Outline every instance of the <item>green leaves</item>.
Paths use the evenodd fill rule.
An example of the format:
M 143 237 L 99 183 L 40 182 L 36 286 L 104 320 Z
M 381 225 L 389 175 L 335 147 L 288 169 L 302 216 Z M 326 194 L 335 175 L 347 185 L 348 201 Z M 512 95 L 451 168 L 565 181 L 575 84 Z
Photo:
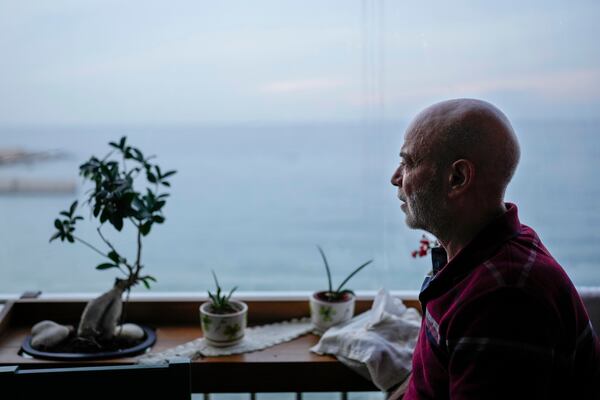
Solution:
M 77 207 L 78 202 L 76 201 L 74 201 L 70 207 L 69 212 L 69 217 L 72 217 Z
M 211 301 L 212 305 L 213 312 L 220 314 L 225 314 L 234 312 L 238 312 L 237 311 L 230 302 L 231 297 L 233 293 L 237 290 L 237 286 L 232 289 L 231 290 L 228 295 L 224 294 L 218 282 L 215 272 L 211 270 L 215 283 L 216 287 L 216 291 L 214 294 L 208 291 L 208 295 Z
M 59 218 L 54 220 L 55 231 L 50 238 L 50 242 L 57 239 L 74 243 L 75 239 L 110 260 L 95 266 L 99 270 L 108 270 L 116 268 L 126 274 L 129 287 L 141 281 L 148 289 L 156 279 L 149 275 L 138 277 L 141 269 L 141 237 L 149 234 L 153 225 L 165 223 L 165 218 L 162 211 L 169 193 L 159 193 L 159 188 L 170 187 L 169 179 L 175 174 L 175 169 L 164 172 L 158 165 L 151 162 L 154 156 L 146 157 L 140 149 L 130 146 L 125 135 L 117 141 L 109 141 L 110 152 L 102 158 L 93 156 L 79 166 L 79 172 L 83 179 L 91 183 L 92 187 L 87 193 L 85 204 L 90 207 L 93 216 L 100 224 L 97 230 L 101 238 L 110 249 L 107 254 L 84 240 L 74 236 L 75 224 L 84 218 L 75 214 L 79 203 L 75 200 L 68 209 L 59 213 Z M 129 264 L 101 233 L 100 227 L 107 222 L 117 231 L 122 231 L 128 220 L 137 229 L 137 256 L 135 262 Z M 138 189 L 133 185 L 140 182 L 148 187 Z
M 103 263 L 96 266 L 97 271 L 98 270 L 104 270 L 112 268 L 118 268 L 118 265 L 116 264 L 107 263 Z
M 123 217 L 122 217 L 118 215 L 113 215 L 109 217 L 109 219 L 110 223 L 114 226 L 117 231 L 121 231 L 123 227 Z
M 66 218 L 62 219 L 58 218 L 54 220 L 54 226 L 57 230 L 50 238 L 49 242 L 51 242 L 58 238 L 62 241 L 67 241 L 74 244 L 75 238 L 73 234 L 75 230 L 76 221 L 84 219 L 80 216 L 76 216 L 75 213 L 78 204 L 77 200 L 71 204 L 68 211 L 62 211 L 58 214 Z
M 166 181 L 166 178 L 175 174 L 177 171 L 174 170 L 168 171 L 163 174 L 159 166 L 154 164 L 152 171 L 152 165 L 147 170 L 147 177 L 148 181 L 152 183 L 161 184 L 164 186 L 170 187 L 170 182 Z
M 115 262 L 117 264 L 121 262 L 121 258 L 119 254 L 116 251 L 112 250 L 114 251 L 110 251 L 107 256 L 108 256 L 108 258 Z
M 118 161 L 110 159 L 111 152 L 103 160 L 93 157 L 80 166 L 80 175 L 94 183 L 94 189 L 89 193 L 88 202 L 92 208 L 94 217 L 99 218 L 101 225 L 108 221 L 118 232 L 123 229 L 124 221 L 131 217 L 139 222 L 139 228 L 144 236 L 148 234 L 153 222 L 161 223 L 165 220 L 161 210 L 166 203 L 164 199 L 169 195 L 165 193 L 158 193 L 158 186 L 170 187 L 170 182 L 166 179 L 176 174 L 175 169 L 163 173 L 159 166 L 150 162 L 151 157 L 147 157 L 138 149 L 127 144 L 127 137 L 122 137 L 119 142 L 110 142 L 109 146 L 119 152 L 123 159 L 122 166 Z M 134 180 L 142 172 L 148 183 L 156 186 L 154 192 L 150 187 L 141 193 L 134 189 Z M 125 162 L 130 160 L 137 164 L 129 170 L 126 169 Z
M 324 252 L 321 247 L 317 245 L 317 247 L 323 260 L 326 270 L 328 281 L 328 291 L 332 293 L 332 282 L 330 270 L 327 259 Z
M 157 183 L 157 178 L 152 172 L 148 171 L 147 172 L 147 178 L 149 182 L 153 183 Z
M 123 151 L 125 150 L 126 138 L 126 136 L 122 136 L 118 144 L 114 142 L 109 142 L 109 146 L 110 146 Z
M 343 281 L 342 282 L 336 290 L 337 293 L 342 293 L 342 289 L 345 284 L 355 275 L 361 270 L 368 265 L 373 262 L 373 260 L 369 260 L 358 267 Z
M 152 224 L 151 220 L 147 222 L 143 223 L 139 228 L 140 233 L 144 236 L 148 235 L 150 231 Z
M 328 280 L 328 290 L 326 293 L 327 298 L 332 301 L 338 300 L 344 297 L 345 294 L 354 294 L 354 292 L 347 289 L 343 289 L 344 285 L 355 275 L 361 270 L 374 261 L 370 260 L 362 264 L 353 270 L 341 283 L 336 290 L 333 290 L 330 269 L 327 259 L 324 252 L 321 247 L 317 245 L 317 247 L 320 253 L 326 269 Z
M 139 279 L 144 285 L 147 289 L 151 289 L 150 283 L 148 282 L 157 282 L 157 280 L 152 276 L 148 275 L 140 278 Z

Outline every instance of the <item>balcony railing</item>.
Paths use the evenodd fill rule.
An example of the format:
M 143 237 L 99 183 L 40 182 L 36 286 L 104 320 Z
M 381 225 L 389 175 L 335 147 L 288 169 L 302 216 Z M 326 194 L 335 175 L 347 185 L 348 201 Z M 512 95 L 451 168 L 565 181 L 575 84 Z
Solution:
M 275 398 L 300 399 L 326 398 L 331 399 L 373 399 L 386 397 L 373 384 L 346 367 L 331 356 L 323 356 L 312 353 L 308 350 L 318 342 L 318 336 L 307 334 L 296 339 L 257 352 L 227 356 L 202 358 L 192 361 L 190 370 L 191 390 L 195 399 L 271 399 Z M 82 294 L 43 294 L 35 298 L 20 298 L 14 295 L 4 297 L 0 303 L 0 366 L 17 365 L 21 368 L 38 368 L 101 365 L 124 365 L 136 363 L 136 358 L 123 358 L 92 362 L 47 361 L 23 357 L 20 353 L 20 346 L 34 323 L 44 319 L 73 324 L 79 317 L 87 301 L 94 296 Z M 198 308 L 208 298 L 192 293 L 132 294 L 127 307 L 127 320 L 155 327 L 158 339 L 152 350 L 161 351 L 194 340 L 201 336 Z M 258 292 L 245 292 L 238 296 L 249 305 L 249 326 L 309 316 L 308 292 L 280 293 Z M 579 289 L 595 328 L 600 326 L 600 288 L 586 288 Z M 356 314 L 368 310 L 371 306 L 375 292 L 357 292 Z M 421 310 L 416 291 L 400 291 L 391 293 L 402 299 L 406 305 Z

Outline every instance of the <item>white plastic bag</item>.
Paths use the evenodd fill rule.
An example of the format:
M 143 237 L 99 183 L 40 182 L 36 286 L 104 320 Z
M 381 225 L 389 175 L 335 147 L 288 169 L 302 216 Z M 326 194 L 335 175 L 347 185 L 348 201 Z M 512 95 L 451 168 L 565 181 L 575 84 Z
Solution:
M 421 317 L 417 310 L 405 306 L 401 300 L 393 297 L 384 289 L 380 289 L 375 299 L 371 310 L 357 316 L 343 325 L 330 328 L 323 335 L 318 344 L 311 349 L 314 353 L 335 355 L 340 361 L 374 383 L 380 390 L 387 390 L 404 381 L 411 371 L 413 353 L 420 329 Z

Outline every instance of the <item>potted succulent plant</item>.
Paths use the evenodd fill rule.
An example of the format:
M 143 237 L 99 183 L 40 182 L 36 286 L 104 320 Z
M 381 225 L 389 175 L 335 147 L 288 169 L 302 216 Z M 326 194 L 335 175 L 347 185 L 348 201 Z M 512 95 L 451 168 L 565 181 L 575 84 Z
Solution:
M 173 170 L 164 172 L 138 149 L 129 145 L 125 136 L 118 142 L 110 142 L 111 151 L 102 159 L 93 156 L 79 167 L 80 175 L 93 184 L 85 203 L 91 210 L 90 218 L 98 221 L 96 230 L 104 246 L 104 250 L 76 235 L 77 222 L 85 218 L 77 214 L 79 204 L 77 200 L 54 221 L 55 232 L 49 242 L 59 239 L 63 242 L 80 243 L 88 247 L 104 259 L 95 269 L 105 271 L 114 271 L 120 274 L 114 281 L 113 288 L 87 303 L 76 328 L 57 324 L 51 321 L 43 321 L 32 328 L 31 346 L 39 350 L 49 350 L 59 346 L 62 352 L 68 352 L 69 346 L 76 348 L 78 353 L 97 352 L 117 346 L 114 342 L 120 339 L 130 340 L 143 339 L 144 331 L 134 324 L 123 324 L 123 293 L 129 295 L 131 288 L 141 283 L 147 288 L 157 279 L 146 273 L 142 260 L 142 242 L 154 226 L 164 222 L 163 208 L 169 195 L 161 190 L 170 186 L 169 178 L 177 172 Z M 133 258 L 128 258 L 111 243 L 103 231 L 107 222 L 119 233 L 127 223 L 132 225 L 137 245 Z M 145 177 L 148 187 L 143 191 L 137 191 L 133 182 Z
M 232 295 L 237 288 L 235 286 L 227 295 L 223 292 L 218 282 L 216 274 L 212 271 L 216 289 L 214 293 L 207 291 L 210 301 L 203 303 L 200 307 L 200 319 L 204 337 L 209 344 L 216 347 L 223 347 L 235 345 L 243 339 L 246 326 L 247 326 L 247 314 L 248 308 L 247 304 L 241 301 L 232 299 Z
M 322 333 L 330 327 L 347 321 L 351 319 L 354 313 L 355 295 L 353 291 L 349 289 L 345 289 L 344 286 L 349 280 L 361 270 L 374 260 L 370 260 L 362 264 L 351 272 L 335 290 L 332 284 L 331 273 L 328 261 L 324 252 L 320 246 L 317 246 L 326 269 L 328 281 L 328 290 L 318 291 L 312 294 L 309 301 L 310 307 L 311 321 L 316 332 Z

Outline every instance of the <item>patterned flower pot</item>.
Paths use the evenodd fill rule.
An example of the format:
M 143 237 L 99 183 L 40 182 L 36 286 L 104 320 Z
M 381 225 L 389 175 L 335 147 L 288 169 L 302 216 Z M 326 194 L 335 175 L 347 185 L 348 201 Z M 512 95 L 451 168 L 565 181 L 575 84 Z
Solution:
M 355 296 L 349 293 L 344 294 L 343 298 L 338 301 L 329 301 L 325 295 L 328 291 L 314 292 L 310 298 L 310 305 L 311 321 L 316 331 L 323 334 L 329 327 L 348 321 L 354 316 Z
M 213 313 L 211 302 L 203 303 L 200 307 L 200 319 L 204 337 L 209 344 L 216 347 L 223 347 L 235 345 L 243 339 L 245 329 L 247 325 L 247 313 L 248 309 L 247 305 L 243 302 L 235 300 L 230 300 L 230 302 L 237 311 L 236 313 L 224 314 Z

